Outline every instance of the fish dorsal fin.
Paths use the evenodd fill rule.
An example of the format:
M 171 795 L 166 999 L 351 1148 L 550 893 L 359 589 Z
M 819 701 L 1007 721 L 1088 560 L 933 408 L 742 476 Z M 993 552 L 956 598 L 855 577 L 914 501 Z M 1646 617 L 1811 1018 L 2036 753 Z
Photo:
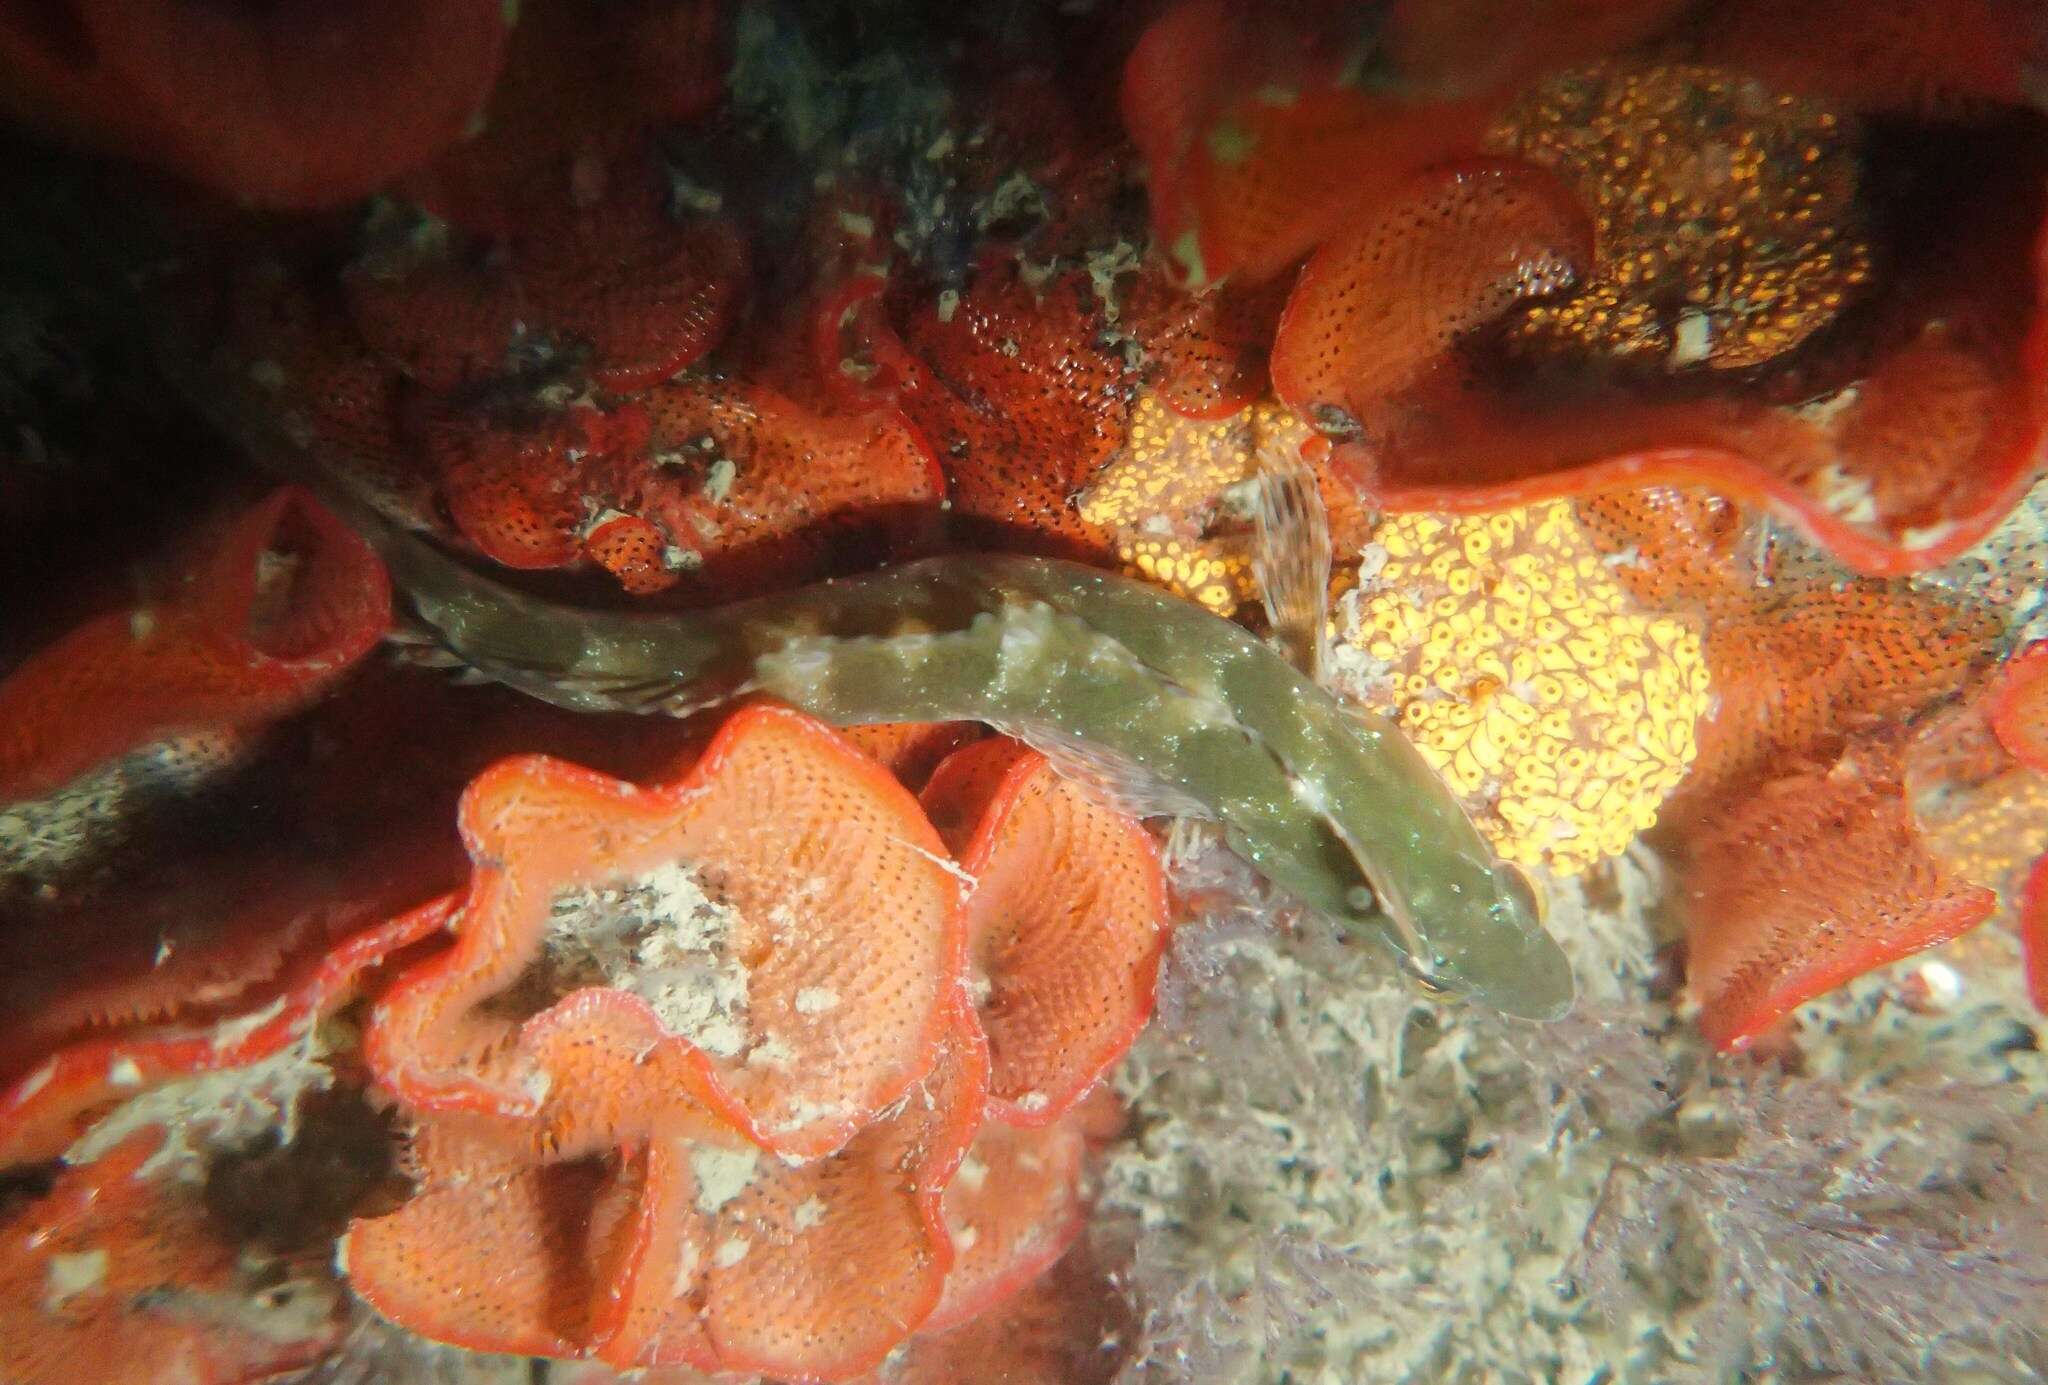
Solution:
M 1329 597 L 1332 568 L 1332 544 L 1327 515 L 1314 473 L 1295 448 L 1272 444 L 1260 450 L 1258 474 L 1244 486 L 1245 503 L 1254 523 L 1253 569 L 1268 619 L 1284 653 L 1304 675 L 1318 681 L 1327 662 Z

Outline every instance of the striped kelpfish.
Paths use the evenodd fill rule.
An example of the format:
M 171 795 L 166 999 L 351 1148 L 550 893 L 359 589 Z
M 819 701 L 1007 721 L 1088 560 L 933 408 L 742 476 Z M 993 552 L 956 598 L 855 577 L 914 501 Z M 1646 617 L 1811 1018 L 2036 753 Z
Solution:
M 571 709 L 687 714 L 751 692 L 768 693 L 834 724 L 955 719 L 983 722 L 1045 750 L 1063 770 L 1115 787 L 1129 808 L 1214 820 L 1235 852 L 1311 908 L 1387 938 L 1426 987 L 1467 993 L 1513 1015 L 1552 1019 L 1568 1009 L 1574 989 L 1567 959 L 1542 928 L 1523 882 L 1501 864 L 1439 776 L 1392 725 L 1343 705 L 1248 630 L 1147 584 L 1072 562 L 981 553 L 928 559 L 696 612 L 596 612 L 531 597 L 475 572 L 424 540 L 352 505 L 433 639 L 477 672 Z M 1327 543 L 1307 576 L 1295 570 L 1290 587 L 1314 620 L 1284 620 L 1311 669 L 1323 626 Z M 1288 540 L 1286 520 L 1261 513 L 1263 552 Z M 1261 565 L 1269 588 L 1289 585 L 1285 561 Z
M 1575 991 L 1568 961 L 1541 925 L 1527 882 L 1496 856 L 1440 777 L 1390 722 L 1338 702 L 1313 678 L 1325 641 L 1330 547 L 1316 484 L 1298 459 L 1264 457 L 1248 510 L 1256 522 L 1254 565 L 1284 656 L 1240 626 L 1148 584 L 1073 562 L 987 553 L 936 557 L 693 612 L 592 611 L 521 593 L 467 566 L 348 487 L 281 423 L 276 401 L 237 371 L 222 376 L 175 348 L 161 358 L 189 398 L 267 465 L 318 489 L 376 545 L 429 638 L 474 671 L 566 708 L 686 715 L 753 692 L 771 694 L 831 723 L 977 720 L 1026 741 L 1140 815 L 1169 814 L 1219 823 L 1227 844 L 1270 881 L 1321 913 L 1386 939 L 1415 979 L 1434 991 L 1463 992 L 1510 1014 L 1548 1020 L 1568 1010 Z

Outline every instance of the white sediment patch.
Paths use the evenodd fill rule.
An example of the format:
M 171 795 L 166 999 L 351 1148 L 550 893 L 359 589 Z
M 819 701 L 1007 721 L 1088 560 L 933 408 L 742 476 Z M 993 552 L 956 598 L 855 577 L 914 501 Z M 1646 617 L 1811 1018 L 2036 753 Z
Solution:
M 195 731 L 146 744 L 86 772 L 45 795 L 0 804 L 0 877 L 16 876 L 30 882 L 55 880 L 92 864 L 95 857 L 120 841 L 133 819 L 201 789 L 241 762 L 251 742 L 236 733 Z M 155 618 L 143 611 L 135 614 L 143 627 L 150 627 Z
M 43 1306 L 46 1312 L 57 1313 L 70 1299 L 98 1288 L 106 1279 L 111 1260 L 110 1253 L 103 1248 L 83 1252 L 52 1255 L 46 1264 Z
M 782 1117 L 771 1123 L 769 1127 L 772 1134 L 785 1135 L 817 1124 L 844 1121 L 851 1113 L 849 1108 L 841 1104 L 821 1102 L 805 1097 L 796 1097 L 784 1101 Z
M 714 1213 L 738 1196 L 749 1186 L 759 1165 L 759 1151 L 751 1149 L 729 1149 L 713 1147 L 700 1147 L 692 1152 L 690 1162 L 697 1186 L 696 1210 L 706 1214 Z
M 1819 469 L 1809 492 L 1817 502 L 1835 516 L 1849 522 L 1874 523 L 1879 517 L 1874 490 L 1868 478 L 1850 473 L 1832 462 Z
M 81 864 L 115 835 L 120 820 L 137 805 L 137 793 L 123 760 L 94 769 L 43 797 L 16 801 L 0 807 L 0 877 L 19 875 L 31 879 L 60 876 Z
M 692 1292 L 702 1271 L 702 1260 L 694 1241 L 686 1239 L 679 1249 L 677 1267 L 673 1282 L 675 1296 L 682 1297 Z
M 330 1048 L 317 1026 L 278 1052 L 255 1063 L 182 1077 L 139 1093 L 101 1117 L 64 1152 L 65 1161 L 75 1166 L 95 1161 L 137 1133 L 154 1128 L 164 1131 L 164 1142 L 137 1173 L 140 1178 L 171 1173 L 196 1176 L 211 1153 L 240 1147 L 273 1130 L 287 1145 L 296 1137 L 298 1106 L 307 1095 L 331 1088 L 334 1074 L 324 1060 Z M 230 1046 L 216 1038 L 215 1050 Z M 246 1020 L 228 1021 L 229 1026 L 246 1024 Z
M 711 898 L 693 868 L 671 861 L 640 875 L 596 888 L 565 891 L 553 901 L 545 955 L 548 988 L 560 994 L 581 985 L 606 985 L 646 999 L 665 1029 L 718 1058 L 736 1058 L 748 1048 L 748 976 L 735 951 L 743 919 L 736 908 Z
M 749 1067 L 784 1068 L 791 1064 L 797 1056 L 795 1050 L 786 1042 L 778 1037 L 771 1035 L 759 1040 L 749 1047 L 744 1058 Z

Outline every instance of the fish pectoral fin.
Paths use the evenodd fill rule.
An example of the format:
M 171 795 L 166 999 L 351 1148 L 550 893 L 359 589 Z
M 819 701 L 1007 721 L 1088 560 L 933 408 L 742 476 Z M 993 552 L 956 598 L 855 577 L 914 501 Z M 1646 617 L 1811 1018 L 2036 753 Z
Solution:
M 996 723 L 996 728 L 1043 754 L 1058 775 L 1075 783 L 1109 807 L 1128 816 L 1142 818 L 1167 816 L 1196 819 L 1214 819 L 1213 808 L 1169 783 L 1131 759 L 1105 747 L 1043 725 L 1026 721 Z

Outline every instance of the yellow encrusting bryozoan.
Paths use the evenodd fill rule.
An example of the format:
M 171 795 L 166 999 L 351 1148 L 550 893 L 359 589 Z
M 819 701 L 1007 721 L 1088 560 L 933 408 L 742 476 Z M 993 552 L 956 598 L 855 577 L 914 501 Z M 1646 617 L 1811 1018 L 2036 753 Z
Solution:
M 1082 519 L 1114 530 L 1117 555 L 1128 571 L 1227 617 L 1259 597 L 1252 570 L 1249 518 L 1232 510 L 1230 489 L 1254 477 L 1263 448 L 1298 449 L 1311 434 L 1306 424 L 1276 401 L 1262 401 L 1216 421 L 1181 417 L 1151 393 L 1134 401 L 1124 449 L 1099 472 L 1077 501 Z
M 1460 794 L 1503 857 L 1569 875 L 1620 852 L 1655 821 L 1661 802 L 1683 777 L 1696 752 L 1695 727 L 1708 706 L 1708 673 L 1698 629 L 1684 619 L 1638 611 L 1578 525 L 1568 501 L 1476 516 L 1390 515 L 1381 522 L 1338 621 L 1340 683 L 1393 718 Z

